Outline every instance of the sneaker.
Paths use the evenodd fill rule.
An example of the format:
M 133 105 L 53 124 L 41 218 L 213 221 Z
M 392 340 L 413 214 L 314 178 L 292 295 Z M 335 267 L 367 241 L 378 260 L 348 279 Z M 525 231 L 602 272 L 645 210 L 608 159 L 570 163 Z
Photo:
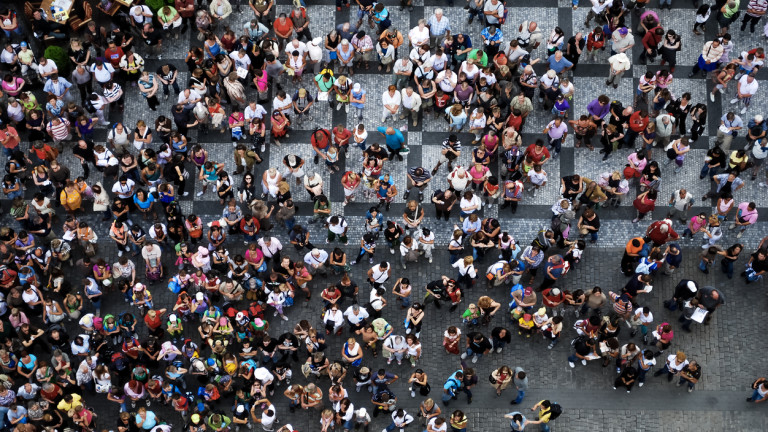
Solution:
M 740 112 L 741 114 L 745 114 L 747 112 L 747 108 L 745 106 Z
M 761 187 L 768 187 L 768 184 L 765 182 L 760 182 L 759 185 Z
M 433 258 L 431 256 L 428 260 L 429 263 L 432 263 L 433 262 Z
M 188 192 L 184 192 L 183 195 L 183 196 L 187 197 L 185 196 L 189 196 L 190 193 Z
M 621 368 L 619 367 L 617 367 L 616 373 L 619 374 L 621 373 Z
M 288 321 L 288 317 L 284 315 L 281 315 L 281 319 L 285 321 Z
M 375 261 L 374 260 L 373 258 L 369 258 L 369 264 L 371 264 Z
M 463 360 L 465 360 L 467 356 L 467 354 L 466 353 L 462 353 L 460 357 Z
M 688 393 L 691 393 L 694 389 L 690 387 L 687 389 Z
M 677 387 L 681 386 L 682 384 L 679 380 L 676 384 Z
M 477 356 L 473 356 L 472 361 L 471 359 L 472 363 L 477 363 L 478 359 L 478 357 Z
M 737 98 L 732 99 L 730 100 L 730 104 L 734 104 L 738 102 L 739 99 Z
M 627 390 L 627 393 L 631 393 L 631 390 Z
M 146 407 L 149 407 L 151 405 L 151 401 L 147 400 L 146 403 Z
M 736 237 L 739 238 L 741 238 L 744 232 L 745 231 L 740 231 L 737 235 Z
M 349 264 L 353 266 L 357 264 L 357 262 L 358 261 L 354 260 Z
M 398 365 L 402 365 L 402 360 L 397 360 Z
M 122 257 L 123 253 L 122 251 L 118 251 L 118 256 L 121 257 Z
M 569 361 L 568 364 L 570 368 L 575 368 L 575 364 L 573 362 Z
M 615 390 L 618 388 L 615 386 L 613 386 L 613 389 Z
M 496 353 L 501 353 L 503 348 L 500 347 L 496 349 Z
M 391 364 L 392 360 L 392 359 L 391 357 L 387 359 L 387 363 L 388 365 Z
M 394 248 L 390 248 L 390 253 L 394 255 L 395 254 L 395 250 Z
M 731 223 L 731 225 L 729 227 L 730 231 L 731 230 L 735 229 L 736 225 L 735 223 Z
M 710 98 L 711 102 L 715 103 L 713 102 L 715 102 L 715 97 L 714 93 L 710 93 Z
M 345 112 L 348 113 L 349 111 L 349 104 L 345 104 Z
M 196 193 L 196 196 L 199 197 L 203 195 L 205 193 L 202 191 L 200 191 Z
M 582 365 L 586 366 L 587 365 L 587 361 L 586 359 L 582 359 L 581 361 Z
M 276 316 L 274 317 L 278 316 L 278 312 L 276 311 L 273 313 L 273 316 Z
M 638 385 L 638 387 L 643 387 L 644 383 L 643 382 L 639 382 Z

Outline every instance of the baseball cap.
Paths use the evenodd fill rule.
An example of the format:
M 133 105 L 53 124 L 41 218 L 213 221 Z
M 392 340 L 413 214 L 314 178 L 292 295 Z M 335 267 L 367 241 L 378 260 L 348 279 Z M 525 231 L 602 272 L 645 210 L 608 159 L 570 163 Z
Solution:
M 618 29 L 618 30 L 621 35 L 627 35 L 628 33 L 628 29 L 626 27 L 622 27 Z
M 687 288 L 693 293 L 697 292 L 697 287 L 695 282 L 693 281 L 688 281 L 687 284 Z
M 28 46 L 27 42 L 23 41 L 21 42 L 20 43 L 20 47 L 26 47 Z

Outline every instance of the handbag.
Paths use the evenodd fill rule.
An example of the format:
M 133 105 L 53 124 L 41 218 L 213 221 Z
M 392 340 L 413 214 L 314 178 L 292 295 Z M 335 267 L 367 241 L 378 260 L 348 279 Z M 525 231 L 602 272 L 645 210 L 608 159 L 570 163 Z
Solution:
M 492 372 L 489 376 L 489 382 L 492 384 L 496 384 L 497 382 L 497 380 L 493 377 Z

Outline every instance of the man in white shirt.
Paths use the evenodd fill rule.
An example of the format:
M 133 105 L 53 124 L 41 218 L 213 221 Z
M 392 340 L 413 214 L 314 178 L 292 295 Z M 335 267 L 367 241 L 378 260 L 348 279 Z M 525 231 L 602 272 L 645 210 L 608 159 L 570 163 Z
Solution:
M 122 123 L 118 122 L 109 130 L 107 137 L 107 142 L 114 148 L 115 152 L 119 154 L 123 154 L 131 151 L 131 146 L 128 135 L 128 131 L 126 130 Z
M 381 263 L 374 266 L 368 270 L 367 274 L 369 283 L 375 288 L 380 288 L 389 278 L 391 274 L 391 266 L 387 261 L 382 261 Z
M 97 82 L 104 84 L 112 80 L 115 71 L 113 67 L 110 62 L 104 63 L 101 59 L 97 59 L 93 65 L 91 65 L 90 71 Z
M 366 309 L 361 307 L 357 304 L 353 304 L 346 309 L 343 314 L 351 328 L 349 329 L 359 334 L 362 328 L 365 324 L 365 320 L 370 316 Z
M 338 235 L 340 241 L 344 244 L 348 243 L 347 235 L 346 235 L 348 228 L 348 224 L 343 216 L 338 216 L 334 215 L 329 217 L 326 221 L 328 225 L 328 231 L 326 240 L 326 244 L 332 243 Z
M 233 50 L 229 55 L 235 65 L 236 69 L 242 69 L 249 70 L 251 63 L 250 57 L 249 57 L 244 49 L 241 49 L 236 51 Z
M 408 345 L 407 345 L 403 336 L 397 335 L 391 335 L 384 341 L 383 348 L 388 354 L 387 364 L 391 364 L 392 360 L 396 359 L 399 365 L 402 364 L 402 360 L 407 350 Z
M 408 57 L 403 57 L 395 62 L 393 68 L 393 73 L 394 77 L 393 82 L 397 89 L 401 89 L 405 87 L 409 82 L 413 71 L 413 64 Z
M 457 76 L 454 72 L 449 69 L 445 69 L 438 74 L 436 78 L 436 82 L 442 91 L 447 94 L 452 94 L 457 84 Z
M 426 256 L 431 264 L 432 262 L 432 252 L 434 248 L 435 244 L 435 234 L 431 230 L 422 227 L 421 229 L 417 231 L 415 235 L 418 238 L 416 239 L 418 248 L 419 249 L 424 252 L 425 258 Z
M 626 71 L 630 69 L 630 59 L 625 53 L 621 52 L 610 57 L 608 60 L 610 67 L 609 76 L 605 83 L 607 85 L 613 85 L 614 88 L 618 88 L 621 78 Z
M 414 92 L 413 88 L 409 86 L 401 91 L 401 98 L 403 110 L 400 116 L 400 119 L 405 119 L 410 114 L 412 121 L 412 125 L 415 127 L 418 123 L 418 113 L 422 103 L 421 98 L 418 94 Z
M 133 19 L 132 24 L 139 29 L 143 27 L 144 23 L 152 21 L 153 14 L 151 10 L 148 6 L 144 5 L 135 5 L 130 10 L 130 14 Z
M 288 95 L 281 89 L 277 94 L 273 101 L 272 108 L 274 110 L 280 111 L 287 117 L 289 117 L 291 112 L 292 106 L 292 98 Z
M 308 49 L 306 43 L 302 42 L 298 39 L 294 38 L 291 43 L 287 44 L 285 49 L 285 53 L 289 56 L 294 51 L 298 51 L 300 57 L 304 57 L 308 53 Z
M 281 242 L 277 238 L 269 236 L 265 236 L 259 239 L 257 243 L 262 252 L 266 260 L 273 259 L 275 260 L 272 262 L 278 263 L 280 262 L 282 246 Z
M 590 27 L 590 21 L 600 15 L 608 8 L 612 5 L 612 0 L 591 0 L 592 6 L 588 13 L 584 23 L 585 27 Z M 573 8 L 576 9 L 576 6 Z
M 249 124 L 253 118 L 263 119 L 264 115 L 267 113 L 263 106 L 259 104 L 255 101 L 251 101 L 248 105 L 244 110 L 244 115 L 245 123 Z
M 127 200 L 132 198 L 134 191 L 135 182 L 131 179 L 126 176 L 127 175 L 122 175 L 118 182 L 114 183 L 112 188 L 112 192 L 116 194 L 120 199 Z
M 308 271 L 313 275 L 319 272 L 321 275 L 326 276 L 327 274 L 327 270 L 325 266 L 329 256 L 327 252 L 318 248 L 314 248 L 304 256 L 304 261 L 307 266 Z
M 487 26 L 493 25 L 500 26 L 500 19 L 503 18 L 504 10 L 504 5 L 501 1 L 497 0 L 487 0 L 484 7 L 483 13 L 484 13 Z
M 390 85 L 387 91 L 384 92 L 382 96 L 382 106 L 383 104 L 382 118 L 381 122 L 385 123 L 388 117 L 392 117 L 393 121 L 399 111 L 402 101 L 401 94 L 397 91 L 397 87 L 394 85 Z
M 750 106 L 751 98 L 757 91 L 759 86 L 758 82 L 755 78 L 755 72 L 743 75 L 738 81 L 736 97 L 730 101 L 731 105 L 740 102 L 743 106 L 740 114 L 745 114 L 749 106 Z
M 653 315 L 648 307 L 641 307 L 636 310 L 628 323 L 632 328 L 630 333 L 630 337 L 634 337 L 637 332 L 637 328 L 639 327 L 642 335 L 644 343 L 647 344 L 648 340 L 647 336 L 648 330 L 647 326 L 653 321 Z
M 52 60 L 46 59 L 45 57 L 41 57 L 38 66 L 37 73 L 42 77 L 41 81 L 45 81 L 49 76 L 55 73 L 58 73 L 58 69 L 56 63 Z
M 194 108 L 197 103 L 202 99 L 200 94 L 194 90 L 189 88 L 182 91 L 179 95 L 177 100 L 177 104 L 183 105 L 185 110 L 190 110 Z

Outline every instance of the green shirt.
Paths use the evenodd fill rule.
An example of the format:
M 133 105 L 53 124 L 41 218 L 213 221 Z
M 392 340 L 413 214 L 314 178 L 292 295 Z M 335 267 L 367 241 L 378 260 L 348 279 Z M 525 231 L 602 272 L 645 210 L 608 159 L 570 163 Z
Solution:
M 724 10 L 723 14 L 724 18 L 731 18 L 738 11 L 740 3 L 740 0 L 735 0 L 735 5 L 733 8 L 729 8 L 729 4 L 727 2 L 724 6 Z

